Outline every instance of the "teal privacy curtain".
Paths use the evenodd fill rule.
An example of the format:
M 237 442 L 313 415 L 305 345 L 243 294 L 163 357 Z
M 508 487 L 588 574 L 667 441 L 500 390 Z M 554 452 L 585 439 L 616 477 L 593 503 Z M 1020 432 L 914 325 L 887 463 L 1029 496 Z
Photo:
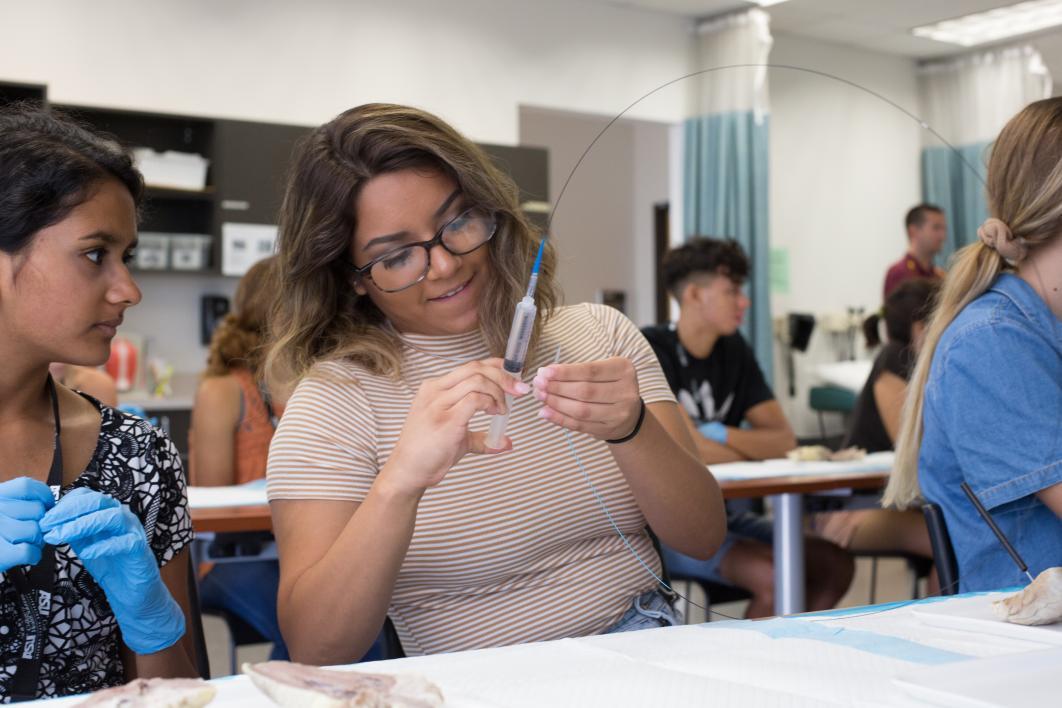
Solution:
M 752 303 L 741 330 L 752 346 L 769 384 L 773 377 L 773 343 L 768 280 L 768 119 L 749 110 L 730 112 L 691 118 L 685 121 L 684 210 L 684 231 L 687 236 L 702 235 L 735 239 L 750 257 L 750 273 L 748 293 Z
M 769 384 L 773 379 L 773 338 L 770 308 L 768 262 L 768 113 L 767 64 L 772 41 L 767 13 L 756 8 L 703 22 L 698 27 L 697 56 L 702 74 L 691 84 L 691 110 L 684 125 L 683 228 L 685 238 L 698 235 L 735 239 L 747 253 L 751 262 L 748 292 L 752 303 L 741 331 L 753 348 Z
M 988 216 L 985 193 L 983 185 L 986 173 L 987 153 L 990 143 L 984 142 L 971 145 L 957 146 L 955 150 L 945 147 L 931 147 L 923 150 L 921 159 L 923 194 L 923 201 L 942 207 L 947 217 L 948 237 L 937 259 L 941 265 L 946 264 L 954 252 L 976 240 L 977 229 Z
M 921 162 L 923 200 L 940 206 L 945 212 L 948 224 L 948 238 L 938 258 L 938 265 L 944 266 L 955 251 L 975 241 L 977 229 L 988 215 L 984 188 L 987 160 L 991 143 L 1009 119 L 1031 102 L 1052 95 L 1052 80 L 1039 54 L 1032 46 L 1013 46 L 920 65 L 918 73 L 919 95 L 926 124 L 956 149 L 952 149 L 925 130 Z

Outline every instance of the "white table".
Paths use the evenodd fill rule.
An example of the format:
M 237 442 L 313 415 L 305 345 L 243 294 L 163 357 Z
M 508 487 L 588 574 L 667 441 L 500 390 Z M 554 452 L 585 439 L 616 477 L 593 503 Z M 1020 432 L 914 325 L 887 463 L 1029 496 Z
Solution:
M 868 379 L 873 366 L 873 360 L 856 360 L 852 361 L 829 362 L 817 365 L 814 371 L 825 383 L 848 390 L 858 395 Z
M 1057 705 L 1057 667 L 1062 659 L 1062 644 L 1053 645 L 1031 631 L 998 637 L 975 626 L 960 628 L 928 623 L 920 611 L 955 609 L 959 615 L 984 615 L 991 596 L 961 596 L 941 602 L 919 603 L 759 621 L 722 622 L 363 664 L 356 669 L 386 673 L 412 672 L 422 674 L 440 687 L 448 705 L 457 708 L 567 706 L 621 708 L 627 706 L 919 706 L 914 694 L 959 675 L 965 677 L 956 690 L 973 691 L 983 706 L 1011 705 L 992 696 L 1012 697 L 1022 705 Z M 267 707 L 273 705 L 244 677 L 215 680 L 218 694 L 211 707 Z M 1021 696 L 1007 674 L 991 668 L 1001 661 L 1024 666 Z M 65 707 L 79 699 L 62 699 L 46 705 Z
M 863 460 L 844 462 L 795 462 L 785 459 L 709 465 L 709 469 L 720 483 L 726 498 L 760 496 L 771 499 L 773 515 L 773 549 L 775 580 L 775 611 L 779 616 L 805 611 L 805 594 L 803 497 L 806 492 L 843 489 L 867 483 L 879 487 L 893 467 L 894 452 L 881 452 L 868 455 Z

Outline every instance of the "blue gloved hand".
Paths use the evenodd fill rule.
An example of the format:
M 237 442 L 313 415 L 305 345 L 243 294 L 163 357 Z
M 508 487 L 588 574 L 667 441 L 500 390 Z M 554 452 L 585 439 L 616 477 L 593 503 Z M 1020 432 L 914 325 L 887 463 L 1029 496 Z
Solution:
M 185 629 L 184 613 L 163 582 L 156 559 L 148 545 L 144 529 L 139 519 L 127 508 L 111 497 L 87 488 L 77 488 L 61 498 L 42 520 L 40 526 L 45 541 L 52 545 L 68 544 L 81 560 L 86 569 L 103 589 L 120 628 L 126 645 L 139 654 L 150 654 L 171 646 L 183 636 Z
M 702 424 L 698 427 L 699 432 L 706 438 L 720 444 L 726 444 L 728 439 L 728 428 L 722 422 L 716 421 Z
M 44 541 L 39 526 L 40 520 L 56 503 L 48 486 L 42 482 L 26 477 L 19 477 L 0 484 L 0 572 L 5 572 L 14 567 L 37 564 L 40 560 Z

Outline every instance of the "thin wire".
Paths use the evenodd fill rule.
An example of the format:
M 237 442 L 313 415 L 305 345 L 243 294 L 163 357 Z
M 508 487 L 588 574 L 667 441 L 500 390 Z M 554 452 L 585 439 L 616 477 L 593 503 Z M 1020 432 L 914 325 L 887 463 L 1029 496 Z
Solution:
M 827 72 L 790 65 L 769 64 L 734 64 L 698 70 L 661 84 L 638 98 L 617 114 L 602 128 L 582 153 L 567 176 L 550 211 L 545 228 L 547 234 L 551 233 L 552 222 L 567 189 L 577 170 L 602 136 L 621 118 L 645 99 L 666 88 L 686 79 L 728 69 L 749 68 L 781 69 L 806 73 L 834 80 L 866 93 L 893 107 L 915 121 L 948 148 L 974 175 L 981 184 L 985 186 L 985 179 L 963 154 L 923 119 L 886 96 L 852 81 Z M 641 557 L 618 526 L 585 469 L 571 440 L 570 430 L 565 429 L 566 441 L 587 483 L 612 527 L 638 562 L 659 584 L 690 604 L 704 610 L 708 613 L 729 619 L 738 619 L 699 604 L 679 593 L 659 576 Z M 861 617 L 902 608 L 920 600 L 912 600 L 899 604 L 891 604 L 884 608 L 857 615 L 845 614 L 846 618 Z M 938 590 L 937 596 L 950 589 L 949 587 Z M 824 617 L 813 621 L 837 618 Z
M 617 524 L 600 494 L 590 478 L 571 439 L 571 431 L 567 429 L 562 429 L 570 451 L 577 463 L 585 481 L 591 490 L 598 504 L 606 516 L 613 529 L 626 547 L 638 562 L 659 584 L 691 605 L 698 607 L 706 612 L 730 619 L 741 620 L 742 618 L 732 617 L 695 602 L 691 599 L 681 594 L 670 585 L 659 575 L 653 569 L 640 555 Z
M 686 79 L 728 69 L 753 68 L 781 69 L 806 73 L 834 80 L 864 92 L 890 105 L 912 119 L 936 138 L 954 154 L 975 176 L 982 186 L 986 185 L 984 177 L 965 157 L 962 153 L 923 119 L 886 96 L 850 80 L 827 72 L 790 65 L 766 63 L 768 64 L 732 64 L 699 70 L 666 82 L 649 91 L 631 103 L 606 124 L 585 149 L 566 178 L 550 212 L 546 224 L 545 233 L 550 233 L 553 218 L 576 171 L 598 141 L 612 125 L 645 99 L 662 90 Z

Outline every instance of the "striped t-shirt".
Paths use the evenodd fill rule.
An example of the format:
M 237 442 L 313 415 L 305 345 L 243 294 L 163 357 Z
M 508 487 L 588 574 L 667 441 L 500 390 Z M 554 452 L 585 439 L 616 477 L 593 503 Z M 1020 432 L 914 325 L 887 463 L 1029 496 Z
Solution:
M 538 417 L 541 404 L 529 393 L 515 401 L 507 429 L 514 450 L 498 455 L 466 455 L 437 485 L 427 490 L 419 505 L 414 533 L 396 581 L 389 612 L 407 655 L 455 651 L 595 634 L 616 623 L 636 597 L 656 583 L 625 546 L 598 504 L 567 444 L 564 430 Z M 273 439 L 268 460 L 268 491 L 270 500 L 292 499 L 362 501 L 395 445 L 417 389 L 426 378 L 442 376 L 460 363 L 490 357 L 479 332 L 449 336 L 402 335 L 405 343 L 402 381 L 378 376 L 350 363 L 322 363 L 296 387 Z M 639 330 L 617 310 L 601 305 L 581 304 L 557 309 L 546 324 L 535 352 L 527 357 L 523 379 L 529 383 L 539 367 L 552 363 L 559 345 L 561 364 L 624 356 L 635 365 L 644 402 L 675 401 L 653 352 Z M 615 520 L 641 557 L 658 573 L 660 562 L 645 531 L 646 522 L 607 444 L 582 433 L 570 433 L 579 458 Z M 486 430 L 490 417 L 479 414 L 471 423 L 472 430 Z

